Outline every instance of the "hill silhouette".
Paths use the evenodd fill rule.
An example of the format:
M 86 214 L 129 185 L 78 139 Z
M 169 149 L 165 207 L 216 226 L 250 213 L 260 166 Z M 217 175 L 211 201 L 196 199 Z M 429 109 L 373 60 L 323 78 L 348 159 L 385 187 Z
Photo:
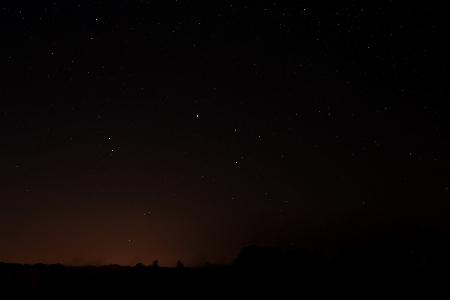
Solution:
M 446 272 L 450 266 L 448 255 L 449 247 L 449 232 L 418 230 L 413 237 L 398 235 L 390 238 L 383 249 L 368 246 L 363 249 L 343 249 L 336 258 L 330 259 L 318 252 L 313 253 L 303 248 L 287 251 L 254 245 L 242 248 L 235 260 L 229 265 L 215 265 L 207 264 L 202 268 L 186 268 L 180 260 L 174 267 L 160 267 L 155 259 L 152 265 L 146 266 L 141 263 L 134 266 L 109 265 L 105 266 L 66 266 L 59 264 L 47 265 L 43 264 L 25 265 L 10 263 L 0 263 L 0 289 L 4 295 L 30 295 L 53 296 L 70 294 L 129 295 L 144 292 L 180 294 L 193 293 L 207 295 L 212 293 L 236 293 L 243 290 L 254 295 L 270 292 L 279 294 L 296 292 L 296 295 L 316 293 L 326 295 L 333 292 L 358 291 L 378 293 L 390 290 L 414 293 L 419 293 L 445 286 Z

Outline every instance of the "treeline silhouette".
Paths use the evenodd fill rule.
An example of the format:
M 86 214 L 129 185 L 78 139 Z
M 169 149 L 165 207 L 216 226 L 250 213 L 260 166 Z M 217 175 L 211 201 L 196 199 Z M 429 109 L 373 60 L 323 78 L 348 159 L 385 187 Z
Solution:
M 207 264 L 201 268 L 184 267 L 183 263 L 179 261 L 173 268 L 159 267 L 157 259 L 149 266 L 139 263 L 133 267 L 116 265 L 72 267 L 59 264 L 46 265 L 42 264 L 26 265 L 7 263 L 0 263 L 0 295 L 28 295 L 55 296 L 97 294 L 101 296 L 110 295 L 138 296 L 142 293 L 180 295 L 191 293 L 198 295 L 211 296 L 240 293 L 244 291 L 250 295 L 264 295 L 270 293 L 300 296 L 309 295 L 333 295 L 337 293 L 350 293 L 365 296 L 395 291 L 412 294 L 425 293 L 447 285 L 450 262 L 450 232 L 419 230 L 412 238 L 396 234 L 383 245 L 367 246 L 360 249 L 344 249 L 334 257 L 328 257 L 319 251 L 311 252 L 303 248 L 284 251 L 278 249 L 253 245 L 243 248 L 231 265 L 215 265 Z

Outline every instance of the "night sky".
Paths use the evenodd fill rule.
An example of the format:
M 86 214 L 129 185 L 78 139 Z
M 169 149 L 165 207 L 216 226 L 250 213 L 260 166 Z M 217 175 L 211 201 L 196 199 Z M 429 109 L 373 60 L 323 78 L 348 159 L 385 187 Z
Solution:
M 61 263 L 70 265 L 151 264 L 156 258 L 161 266 L 174 266 L 179 259 L 187 266 L 232 262 L 242 248 L 252 244 L 286 249 L 299 248 L 331 252 L 384 240 L 393 234 L 407 233 L 419 227 L 450 229 L 450 129 L 448 8 L 426 0 L 419 4 L 391 1 L 54 1 L 9 1 L 0 5 L 0 261 L 24 263 Z

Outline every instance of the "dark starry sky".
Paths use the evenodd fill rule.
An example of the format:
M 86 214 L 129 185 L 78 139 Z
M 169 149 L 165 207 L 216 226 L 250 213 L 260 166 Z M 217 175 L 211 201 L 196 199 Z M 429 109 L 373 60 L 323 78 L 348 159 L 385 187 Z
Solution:
M 243 247 L 252 244 L 290 249 L 299 247 L 328 251 L 380 241 L 392 234 L 407 232 L 417 227 L 450 228 L 450 152 L 448 50 L 448 7 L 428 1 L 417 4 L 385 1 L 54 1 L 11 1 L 0 6 L 0 261 L 25 263 L 104 264 L 149 264 L 157 258 L 161 265 L 174 266 L 178 259 L 190 267 L 210 263 L 229 263 Z

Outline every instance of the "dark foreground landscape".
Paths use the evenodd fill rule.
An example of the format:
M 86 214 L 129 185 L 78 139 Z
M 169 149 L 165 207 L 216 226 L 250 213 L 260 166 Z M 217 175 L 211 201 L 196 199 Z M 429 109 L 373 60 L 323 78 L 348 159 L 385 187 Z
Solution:
M 274 248 L 251 246 L 243 248 L 236 259 L 229 265 L 206 265 L 200 268 L 187 268 L 180 262 L 174 267 L 159 267 L 157 260 L 150 266 L 139 264 L 132 266 L 109 265 L 105 266 L 66 266 L 59 264 L 41 264 L 27 265 L 8 263 L 0 263 L 0 290 L 6 295 L 50 296 L 57 297 L 90 295 L 105 296 L 141 296 L 149 297 L 158 295 L 175 296 L 191 295 L 204 297 L 233 296 L 244 295 L 248 297 L 273 295 L 294 297 L 313 296 L 333 296 L 340 294 L 357 297 L 364 297 L 378 295 L 394 295 L 402 296 L 433 295 L 448 284 L 448 272 L 450 265 L 448 240 L 449 234 L 442 234 L 431 236 L 423 236 L 413 240 L 400 236 L 392 238 L 383 249 L 374 247 L 367 247 L 361 250 L 344 250 L 337 256 L 331 259 L 320 253 L 312 253 L 304 249 L 291 250 L 285 252 Z

